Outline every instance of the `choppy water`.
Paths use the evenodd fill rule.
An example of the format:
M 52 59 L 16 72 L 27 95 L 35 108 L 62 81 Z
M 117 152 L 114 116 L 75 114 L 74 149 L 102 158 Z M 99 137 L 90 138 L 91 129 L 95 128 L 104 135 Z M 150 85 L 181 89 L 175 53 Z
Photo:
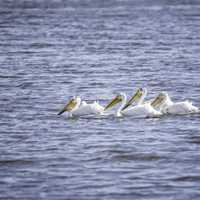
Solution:
M 160 119 L 134 119 L 129 118 L 119 119 L 112 117 L 106 119 L 90 118 L 67 120 L 64 116 L 58 117 L 57 113 L 70 96 L 78 94 L 88 101 L 98 99 L 103 105 L 118 92 L 125 92 L 130 96 L 137 87 L 144 86 L 149 90 L 149 98 L 162 90 L 168 91 L 175 101 L 187 98 L 200 108 L 200 4 L 196 1 L 180 1 L 176 4 L 169 1 L 116 1 L 112 0 L 104 1 L 60 1 L 1 1 L 0 14 L 0 166 L 0 199 L 69 199 L 73 200 L 106 199 L 131 199 L 160 200 L 169 199 L 184 200 L 200 198 L 200 136 L 199 115 L 164 117 Z

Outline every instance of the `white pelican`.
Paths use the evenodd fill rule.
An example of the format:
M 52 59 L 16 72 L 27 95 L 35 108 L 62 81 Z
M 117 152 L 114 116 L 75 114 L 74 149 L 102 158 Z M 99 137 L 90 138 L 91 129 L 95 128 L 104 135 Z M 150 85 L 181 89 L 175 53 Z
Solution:
M 199 108 L 195 107 L 197 106 L 192 105 L 192 103 L 188 101 L 178 102 L 176 102 L 174 103 L 169 96 L 167 92 L 161 92 L 160 95 L 161 96 L 164 98 L 164 103 L 159 107 L 161 112 L 168 114 L 176 114 L 176 115 L 180 114 L 180 115 L 193 113 L 197 113 L 199 112 Z
M 142 89 L 139 89 L 133 97 L 126 103 L 127 98 L 125 94 L 123 93 L 121 93 L 114 98 L 105 108 L 104 110 L 108 109 L 108 108 L 112 107 L 118 103 L 121 102 L 121 105 L 117 111 L 117 116 L 133 116 L 137 118 L 156 117 L 157 117 L 163 114 L 155 109 L 155 107 L 162 103 L 163 100 L 158 98 L 159 97 L 155 98 L 152 102 L 142 104 L 143 101 L 146 95 L 147 91 Z M 136 101 L 138 101 L 137 104 L 137 105 L 130 107 L 131 104 Z
M 57 114 L 60 115 L 65 112 L 68 111 L 70 117 L 74 116 L 78 116 L 94 114 L 102 114 L 104 110 L 104 107 L 103 107 L 98 103 L 96 101 L 91 104 L 86 103 L 85 101 L 81 101 L 81 98 L 78 96 L 74 97 L 66 104 L 66 106 Z

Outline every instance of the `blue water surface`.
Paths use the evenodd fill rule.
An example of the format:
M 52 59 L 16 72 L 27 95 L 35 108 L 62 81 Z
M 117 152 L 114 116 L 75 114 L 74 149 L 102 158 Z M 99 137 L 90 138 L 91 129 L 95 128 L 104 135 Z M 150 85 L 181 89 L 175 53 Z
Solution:
M 72 95 L 79 95 L 89 102 L 98 99 L 103 106 L 117 93 L 124 92 L 130 97 L 138 87 L 146 87 L 149 91 L 147 99 L 154 97 L 159 91 L 168 91 L 174 101 L 189 100 L 200 108 L 200 1 L 134 0 L 109 0 L 105 1 L 91 0 L 76 0 L 72 1 L 56 0 L 20 0 L 16 1 L 4 0 L 0 3 L 0 136 L 0 199 L 5 200 L 17 199 L 24 200 L 46 199 L 51 200 L 130 200 L 134 199 L 151 200 L 200 200 L 200 115 L 174 116 L 165 116 L 159 119 L 141 119 L 106 117 L 107 118 L 89 117 L 74 119 L 68 119 L 64 116 L 56 116 L 59 110 Z

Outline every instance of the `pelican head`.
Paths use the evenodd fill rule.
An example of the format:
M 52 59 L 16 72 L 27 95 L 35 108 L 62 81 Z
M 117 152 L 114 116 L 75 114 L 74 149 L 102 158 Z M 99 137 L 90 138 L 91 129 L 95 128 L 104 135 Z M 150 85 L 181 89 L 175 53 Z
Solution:
M 151 102 L 151 106 L 156 109 L 157 108 L 158 108 L 167 100 L 168 96 L 169 95 L 165 92 L 160 92 L 162 93 L 159 93 L 157 97 Z
M 108 106 L 105 106 L 104 111 L 112 107 L 121 102 L 122 102 L 123 98 L 124 100 L 124 95 L 121 93 L 117 95 L 106 105 Z
M 123 110 L 124 110 L 135 102 L 139 102 L 140 100 L 147 92 L 146 88 L 141 88 L 137 89 L 137 90 L 134 95 L 133 95 L 122 109 Z
M 72 97 L 67 103 L 64 107 L 58 114 L 59 115 L 60 115 L 65 112 L 67 111 L 70 112 L 73 110 L 74 110 L 74 108 L 78 105 L 81 100 L 79 96 L 75 96 L 77 97 Z

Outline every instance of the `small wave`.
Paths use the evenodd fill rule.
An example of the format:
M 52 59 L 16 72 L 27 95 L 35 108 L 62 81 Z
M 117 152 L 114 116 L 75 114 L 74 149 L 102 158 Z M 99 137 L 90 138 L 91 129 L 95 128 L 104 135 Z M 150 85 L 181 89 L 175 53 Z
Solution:
M 165 158 L 155 154 L 119 154 L 121 155 L 116 155 L 112 157 L 115 160 L 131 160 L 146 161 L 154 161 L 159 160 Z
M 175 178 L 174 177 L 173 181 L 181 181 L 179 182 L 184 181 L 200 181 L 200 176 L 183 176 Z
M 28 165 L 33 163 L 33 161 L 29 160 L 0 160 L 0 166 L 5 166 L 10 165 L 8 166 L 13 165 L 18 165 L 16 166 L 21 165 Z
M 15 75 L 17 76 L 13 75 L 0 75 L 0 78 L 3 79 L 15 79 L 20 78 L 22 77 Z
M 200 136 L 194 136 L 189 138 L 188 137 L 189 141 L 187 142 L 194 144 L 200 144 Z
M 30 47 L 39 48 L 37 49 L 43 48 L 52 47 L 53 45 L 54 44 L 46 43 L 34 43 L 30 44 Z

